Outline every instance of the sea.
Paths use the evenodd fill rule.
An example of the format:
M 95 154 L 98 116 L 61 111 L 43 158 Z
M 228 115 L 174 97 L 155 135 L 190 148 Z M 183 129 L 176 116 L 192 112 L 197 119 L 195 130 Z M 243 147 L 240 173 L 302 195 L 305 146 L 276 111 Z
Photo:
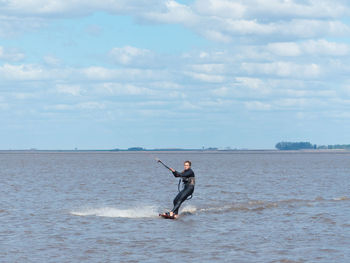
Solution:
M 228 262 L 249 263 L 268 262 L 295 263 L 299 262 L 336 263 L 350 263 L 350 152 L 249 151 L 147 152 L 81 152 L 1 151 L 0 159 L 0 262 L 191 262 Z M 183 170 L 183 161 L 190 160 L 196 176 L 196 184 L 193 198 L 184 202 L 180 210 L 180 217 L 176 220 L 163 219 L 157 214 L 171 210 L 173 199 L 178 192 L 178 179 L 157 161 L 156 157 L 178 171 Z

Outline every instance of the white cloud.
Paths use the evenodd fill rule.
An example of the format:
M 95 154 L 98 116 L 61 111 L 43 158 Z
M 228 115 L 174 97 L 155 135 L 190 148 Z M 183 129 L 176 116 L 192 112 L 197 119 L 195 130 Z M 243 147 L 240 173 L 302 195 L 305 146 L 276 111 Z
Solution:
M 64 111 L 81 110 L 85 111 L 88 110 L 104 110 L 106 107 L 105 103 L 100 102 L 88 101 L 86 102 L 84 102 L 76 104 L 60 104 L 50 105 L 45 107 L 46 110 Z
M 102 83 L 104 84 L 97 85 L 96 88 L 98 91 L 111 95 L 152 95 L 156 93 L 152 90 L 147 88 L 142 87 L 138 87 L 134 85 L 129 84 L 111 83 Z
M 54 105 L 45 106 L 44 109 L 47 110 L 54 110 L 63 111 L 70 110 L 74 109 L 74 107 L 70 105 L 66 104 L 56 104 Z
M 349 121 L 350 119 L 350 112 L 338 111 L 329 111 L 325 113 L 326 117 L 332 119 L 340 120 L 344 120 Z
M 194 71 L 208 73 L 216 74 L 219 73 L 221 74 L 225 72 L 225 65 L 223 64 L 195 64 L 190 67 L 194 70 Z
M 269 43 L 267 46 L 267 50 L 279 56 L 289 56 L 293 57 L 294 56 L 298 56 L 302 54 L 300 48 L 298 44 L 293 42 L 283 42 L 281 43 Z
M 46 80 L 59 81 L 63 79 L 70 81 L 79 81 L 84 83 L 90 81 L 114 81 L 121 82 L 138 80 L 147 81 L 156 81 L 169 80 L 171 77 L 166 69 L 154 69 L 156 70 L 148 69 L 118 68 L 111 68 L 94 66 L 88 67 L 58 67 L 52 68 L 37 64 L 20 64 L 18 65 L 5 63 L 7 64 L 0 66 L 0 77 L 2 80 L 13 81 L 20 81 L 18 80 L 27 81 L 36 80 L 41 81 Z
M 290 37 L 295 38 L 315 38 L 327 36 L 331 36 L 336 37 L 349 35 L 350 31 L 350 27 L 340 21 L 329 20 L 329 21 L 325 20 L 325 21 L 321 20 L 305 19 L 293 19 L 295 20 L 278 24 L 276 29 L 276 33 L 282 34 L 286 38 Z
M 218 0 L 202 0 L 200 1 L 195 1 L 193 7 L 196 12 L 201 15 L 210 16 L 217 16 L 231 18 L 243 18 L 247 10 L 247 6 L 246 6 L 238 1 Z
M 240 18 L 269 18 L 278 19 L 303 18 L 307 17 L 324 19 L 327 18 L 335 18 L 341 16 L 345 16 L 349 14 L 349 8 L 346 2 L 341 0 L 310 0 L 304 1 L 288 0 L 284 1 L 278 0 L 251 0 L 239 1 L 217 0 L 196 0 L 193 5 L 193 9 L 201 15 L 223 17 L 235 19 Z
M 185 72 L 184 74 L 189 76 L 194 79 L 204 82 L 215 83 L 220 83 L 224 81 L 225 79 L 226 78 L 222 75 L 217 75 L 201 73 L 191 72 Z
M 106 105 L 103 103 L 99 102 L 95 102 L 87 101 L 89 102 L 84 102 L 77 105 L 75 106 L 79 109 L 86 110 L 93 110 L 95 109 L 102 110 L 106 108 Z
M 3 13 L 11 15 L 24 16 L 58 17 L 69 17 L 87 15 L 97 11 L 101 11 L 119 14 L 134 14 L 132 15 L 142 14 L 146 10 L 150 10 L 154 9 L 154 6 L 160 6 L 161 9 L 163 1 L 157 0 L 94 0 L 86 1 L 82 0 L 64 1 L 27 0 L 9 0 L 1 4 L 0 11 Z
M 87 78 L 89 79 L 98 80 L 105 80 L 118 78 L 120 76 L 120 72 L 118 70 L 108 69 L 103 67 L 99 67 L 93 66 L 91 67 L 89 67 L 81 69 L 82 74 Z
M 210 21 L 214 25 L 207 26 L 207 24 L 202 24 L 197 30 L 205 35 L 207 31 L 214 32 L 219 35 L 224 39 L 229 37 L 233 42 L 233 37 L 241 36 L 242 37 L 252 37 L 246 39 L 251 41 L 262 38 L 273 37 L 277 40 L 280 39 L 306 39 L 327 36 L 347 36 L 350 32 L 350 27 L 339 21 L 331 21 L 300 19 L 287 20 L 268 22 L 270 23 L 262 23 L 255 19 L 249 20 L 219 19 L 219 21 Z
M 244 103 L 245 107 L 249 110 L 264 111 L 270 110 L 272 109 L 272 105 L 258 101 L 249 101 Z
M 346 16 L 349 12 L 349 8 L 346 2 L 341 0 L 308 0 L 304 1 L 292 0 L 249 0 L 244 2 L 250 7 L 247 16 L 262 17 L 273 17 L 277 19 L 280 18 L 302 17 L 321 18 L 321 19 L 328 18 L 335 18 L 341 16 Z
M 24 100 L 30 99 L 33 98 L 37 98 L 37 95 L 36 94 L 28 93 L 18 92 L 16 92 L 12 94 L 15 99 Z
M 321 60 L 316 64 L 308 62 L 308 54 L 305 47 L 310 41 L 296 42 L 298 49 L 303 55 L 284 57 L 282 62 L 275 58 L 280 54 L 267 54 L 276 47 L 282 49 L 284 42 L 273 45 L 246 45 L 238 46 L 234 49 L 197 50 L 196 52 L 177 57 L 176 63 L 167 63 L 169 57 L 164 58 L 163 64 L 167 66 L 161 70 L 155 69 L 141 69 L 117 66 L 103 67 L 99 66 L 68 68 L 60 64 L 55 68 L 32 64 L 14 65 L 6 64 L 0 67 L 0 77 L 18 86 L 18 79 L 23 87 L 34 93 L 38 87 L 47 90 L 39 94 L 41 99 L 41 108 L 50 104 L 55 106 L 45 108 L 54 111 L 67 111 L 112 110 L 112 103 L 119 104 L 123 103 L 133 105 L 136 111 L 146 107 L 146 111 L 151 114 L 154 107 L 163 112 L 165 107 L 170 107 L 173 114 L 181 113 L 184 109 L 195 116 L 206 110 L 206 106 L 215 107 L 212 112 L 213 116 L 218 112 L 229 112 L 236 108 L 248 111 L 274 111 L 286 109 L 293 111 L 298 110 L 309 109 L 318 104 L 311 98 L 317 98 L 324 101 L 322 105 L 326 108 L 332 104 L 331 99 L 337 98 L 345 94 L 344 85 L 335 83 L 323 74 L 324 67 L 328 66 L 327 70 L 336 71 L 331 64 L 326 64 Z M 254 53 L 265 52 L 264 56 L 258 56 L 252 55 L 247 58 L 245 54 L 253 50 Z M 316 44 L 327 47 L 329 42 L 315 40 Z M 72 96 L 59 96 L 60 102 L 55 97 L 56 92 Z M 30 97 L 19 97 L 14 98 L 30 101 Z M 332 48 L 328 53 L 336 52 Z M 145 106 L 151 100 L 153 104 Z M 336 69 L 342 65 L 335 64 Z M 343 64 L 350 63 L 341 60 Z M 132 113 L 125 112 L 125 116 Z M 337 56 L 338 61 L 342 58 Z M 143 105 L 137 104 L 142 101 Z M 10 104 L 11 109 L 15 106 Z
M 30 16 L 28 17 L 23 17 L 21 13 L 16 13 L 13 15 L 5 15 L 6 11 L 2 11 L 1 4 L 0 7 L 0 13 L 2 13 L 2 15 L 0 15 L 0 37 L 5 38 L 11 38 L 16 36 L 24 32 L 32 31 L 40 28 L 44 25 L 46 24 L 44 19 Z
M 173 1 L 168 1 L 163 10 L 158 10 L 151 12 L 146 11 L 141 15 L 152 21 L 160 23 L 176 23 L 181 24 L 197 32 L 203 36 L 209 39 L 221 42 L 232 42 L 236 36 L 247 37 L 250 41 L 264 37 L 273 37 L 276 39 L 307 39 L 315 37 L 336 36 L 347 36 L 350 32 L 350 27 L 338 19 L 350 14 L 348 5 L 341 1 L 331 1 L 327 0 L 315 1 L 310 1 L 306 4 L 302 4 L 294 1 L 279 1 L 275 0 L 267 1 L 255 0 L 249 1 L 205 0 L 197 1 L 193 5 L 188 6 L 179 4 Z
M 112 14 L 133 16 L 139 21 L 147 20 L 151 22 L 180 24 L 196 32 L 209 39 L 221 42 L 231 42 L 237 37 L 245 37 L 251 41 L 261 38 L 272 37 L 278 40 L 321 38 L 329 36 L 347 36 L 350 32 L 350 27 L 341 21 L 341 18 L 346 17 L 350 14 L 349 4 L 342 0 L 308 0 L 304 1 L 258 0 L 237 1 L 219 0 L 197 0 L 190 4 L 182 4 L 173 0 L 164 1 L 158 0 L 146 1 L 128 0 L 98 0 L 84 1 L 80 0 L 68 1 L 20 0 L 10 0 L 3 3 L 0 10 L 4 15 L 0 20 L 0 28 L 5 32 L 10 32 L 5 28 L 38 28 L 45 19 L 51 19 L 61 17 L 69 17 L 89 15 L 95 12 L 107 12 Z M 99 28 L 94 27 L 93 32 L 100 32 Z M 15 32 L 19 30 L 11 30 Z
M 20 65 L 18 65 L 4 64 L 4 65 L 0 67 L 0 77 L 4 79 L 11 80 L 33 80 L 42 79 L 44 76 L 44 72 L 42 68 L 36 65 L 31 64 L 29 65 L 24 64 Z
M 144 63 L 149 63 L 153 56 L 152 52 L 146 49 L 140 49 L 135 47 L 129 46 L 124 46 L 126 47 L 118 48 L 113 48 L 109 53 L 110 58 L 114 61 L 121 64 L 126 65 L 132 65 L 136 66 L 141 64 Z
M 310 100 L 303 98 L 287 98 L 279 100 L 278 101 L 274 103 L 282 108 L 289 107 L 299 107 L 299 108 L 307 105 L 311 106 L 310 101 Z
M 242 1 L 238 0 L 234 1 L 224 0 L 196 0 L 191 5 L 182 4 L 173 0 L 164 1 L 158 0 L 92 0 L 87 2 L 82 0 L 66 1 L 23 0 L 10 0 L 3 2 L 0 9 L 3 13 L 27 15 L 39 14 L 37 15 L 78 15 L 87 14 L 96 11 L 106 11 L 123 14 L 130 13 L 141 15 L 152 13 L 165 16 L 163 18 L 167 15 L 174 19 L 177 17 L 182 20 L 187 19 L 193 13 L 210 17 L 216 16 L 232 18 L 239 18 L 243 17 L 247 18 L 256 17 L 273 17 L 277 19 L 284 18 L 298 17 L 327 18 L 334 18 L 349 15 L 349 8 L 347 2 L 340 0 L 312 0 L 302 1 L 290 0 L 286 1 L 276 0 L 248 0 Z
M 266 50 L 278 56 L 294 57 L 304 55 L 327 56 L 344 56 L 349 55 L 350 51 L 350 47 L 348 44 L 342 43 L 331 42 L 324 39 L 319 39 L 315 40 L 310 40 L 297 43 L 298 42 L 283 42 L 269 43 L 266 48 Z
M 221 32 L 214 30 L 207 29 L 203 30 L 200 31 L 202 31 L 201 34 L 206 38 L 210 40 L 217 41 L 215 42 L 229 43 L 232 41 L 232 37 L 228 35 Z
M 183 24 L 187 26 L 191 26 L 196 25 L 199 21 L 199 17 L 192 11 L 191 7 L 177 2 L 172 0 L 164 1 L 164 6 L 161 10 L 157 9 L 153 11 L 152 9 L 146 10 L 140 15 L 149 20 L 158 22 L 163 23 L 176 23 Z
M 61 60 L 55 56 L 51 55 L 48 55 L 43 58 L 45 63 L 50 66 L 59 66 L 61 64 Z
M 212 90 L 212 92 L 211 93 L 216 96 L 223 97 L 225 97 L 229 95 L 230 93 L 230 89 L 226 87 L 222 87 Z
M 261 80 L 263 79 L 253 78 L 241 77 L 237 77 L 236 79 L 238 83 L 237 86 L 239 86 L 246 90 L 247 89 L 256 94 L 265 95 L 272 93 L 272 85 L 266 81 Z
M 165 79 L 169 77 L 166 70 L 162 70 L 140 69 L 126 68 L 120 69 L 102 67 L 92 66 L 90 67 L 83 68 L 81 69 L 77 69 L 78 72 L 82 74 L 81 78 L 82 77 L 86 78 L 90 80 L 101 81 L 108 81 L 112 80 L 119 81 L 128 81 L 137 79 L 140 80 L 155 80 L 159 81 Z
M 330 42 L 324 39 L 321 39 L 317 40 L 310 40 L 306 42 L 301 44 L 301 46 L 305 52 L 306 54 L 315 55 L 319 55 L 338 56 L 342 56 L 349 55 L 350 51 L 350 47 L 348 44 L 342 43 Z
M 80 96 L 81 94 L 81 87 L 78 85 L 65 85 L 59 84 L 55 86 L 58 93 L 70 94 L 71 95 L 76 96 Z
M 119 124 L 126 120 L 142 120 L 139 127 L 153 121 L 159 123 L 159 116 L 169 116 L 180 119 L 186 116 L 198 121 L 203 116 L 214 123 L 247 123 L 253 116 L 259 118 L 264 115 L 277 117 L 307 119 L 310 112 L 332 112 L 338 114 L 348 109 L 350 93 L 349 83 L 350 65 L 349 24 L 345 22 L 349 14 L 349 3 L 342 0 L 205 0 L 184 1 L 140 0 L 45 1 L 41 0 L 3 0 L 0 9 L 0 37 L 13 37 L 25 31 L 42 34 L 50 40 L 56 37 L 55 32 L 37 31 L 42 26 L 59 18 L 86 16 L 97 12 L 99 19 L 104 13 L 131 16 L 141 30 L 144 22 L 149 27 L 159 24 L 171 23 L 185 27 L 195 33 L 214 42 L 201 46 L 193 47 L 182 55 L 169 50 L 165 55 L 156 53 L 158 44 L 154 44 L 152 50 L 145 48 L 144 43 L 132 44 L 123 38 L 121 44 L 105 43 L 108 29 L 101 19 L 96 25 L 96 16 L 86 19 L 72 31 L 80 30 L 83 36 L 69 52 L 73 56 L 67 60 L 58 56 L 63 52 L 54 53 L 60 44 L 50 47 L 50 52 L 38 62 L 33 62 L 35 54 L 5 46 L 0 47 L 0 107 L 25 117 L 28 112 L 37 118 L 43 110 L 47 114 L 69 118 L 80 116 L 100 120 L 104 118 Z M 93 40 L 94 49 L 89 50 L 85 40 Z M 76 57 L 73 50 L 83 47 Z M 94 41 L 101 41 L 104 45 L 98 46 Z M 165 28 L 178 30 L 178 26 Z M 66 66 L 65 60 L 70 62 L 72 66 Z M 178 49 L 184 50 L 182 43 Z M 250 127 L 257 126 L 255 121 Z M 27 46 L 23 41 L 21 47 Z M 83 53 L 86 57 L 81 59 Z
M 282 77 L 303 78 L 315 78 L 319 76 L 321 72 L 320 66 L 316 64 L 303 65 L 290 62 L 273 62 L 271 63 L 242 63 L 242 69 L 248 73 L 254 75 L 256 74 L 261 75 L 269 75 Z
M 22 52 L 20 52 L 15 49 L 11 49 L 5 48 L 1 46 L 0 47 L 0 60 L 2 60 L 14 62 L 22 60 L 25 56 Z

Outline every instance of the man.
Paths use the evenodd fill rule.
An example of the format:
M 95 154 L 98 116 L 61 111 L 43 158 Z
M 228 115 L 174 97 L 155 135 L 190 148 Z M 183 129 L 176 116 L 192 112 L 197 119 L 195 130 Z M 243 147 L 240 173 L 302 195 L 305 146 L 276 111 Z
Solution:
M 172 210 L 166 214 L 171 217 L 176 218 L 178 217 L 178 212 L 181 205 L 188 197 L 192 195 L 194 191 L 195 181 L 195 175 L 191 168 L 191 162 L 189 161 L 185 161 L 184 164 L 184 169 L 181 173 L 171 168 L 170 169 L 175 177 L 179 177 L 182 178 L 182 181 L 184 185 L 183 189 L 179 192 L 173 201 L 174 206 Z

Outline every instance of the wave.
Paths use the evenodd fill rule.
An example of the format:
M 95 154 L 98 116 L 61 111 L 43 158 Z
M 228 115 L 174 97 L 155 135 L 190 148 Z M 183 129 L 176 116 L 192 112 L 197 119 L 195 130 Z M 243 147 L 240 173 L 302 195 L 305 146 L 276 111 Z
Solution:
M 350 198 L 346 196 L 329 199 L 325 199 L 321 197 L 318 197 L 312 200 L 292 199 L 273 201 L 251 200 L 246 202 L 234 203 L 226 205 L 221 205 L 199 208 L 193 205 L 185 205 L 180 211 L 180 215 L 191 215 L 201 213 L 208 213 L 219 214 L 232 211 L 259 211 L 267 209 L 270 209 L 287 206 L 295 207 L 298 206 L 311 206 L 317 203 L 324 202 L 334 202 L 349 201 Z M 70 214 L 78 216 L 97 216 L 104 217 L 127 218 L 153 218 L 157 217 L 160 209 L 155 206 L 145 206 L 143 207 L 136 207 L 125 209 L 121 209 L 113 207 L 93 208 L 84 209 L 70 212 Z
M 219 214 L 231 211 L 245 211 L 249 212 L 250 211 L 254 212 L 255 211 L 259 211 L 267 209 L 271 209 L 275 208 L 286 207 L 312 206 L 315 204 L 322 202 L 332 202 L 349 201 L 350 198 L 345 196 L 336 198 L 328 199 L 321 198 L 323 197 L 318 197 L 312 200 L 294 199 L 281 200 L 277 201 L 272 201 L 252 200 L 245 202 L 234 203 L 226 205 L 220 205 L 195 209 L 195 213 L 208 213 Z
M 350 198 L 345 196 L 341 196 L 343 197 L 333 198 L 333 201 L 343 201 L 350 200 Z
M 71 211 L 70 214 L 78 216 L 97 216 L 101 217 L 130 218 L 142 218 L 155 217 L 158 215 L 157 210 L 158 210 L 156 207 L 152 206 L 147 206 L 145 207 L 137 207 L 125 209 L 121 209 L 112 207 L 94 208 L 90 208 L 76 211 Z

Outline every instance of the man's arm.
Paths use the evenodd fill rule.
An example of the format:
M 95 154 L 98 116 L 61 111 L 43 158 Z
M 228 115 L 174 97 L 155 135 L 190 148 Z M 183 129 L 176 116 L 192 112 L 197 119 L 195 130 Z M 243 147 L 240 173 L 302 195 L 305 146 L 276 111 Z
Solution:
M 193 177 L 194 175 L 193 171 L 190 169 L 183 172 L 184 173 L 179 173 L 179 172 L 175 170 L 173 171 L 173 175 L 176 177 Z

